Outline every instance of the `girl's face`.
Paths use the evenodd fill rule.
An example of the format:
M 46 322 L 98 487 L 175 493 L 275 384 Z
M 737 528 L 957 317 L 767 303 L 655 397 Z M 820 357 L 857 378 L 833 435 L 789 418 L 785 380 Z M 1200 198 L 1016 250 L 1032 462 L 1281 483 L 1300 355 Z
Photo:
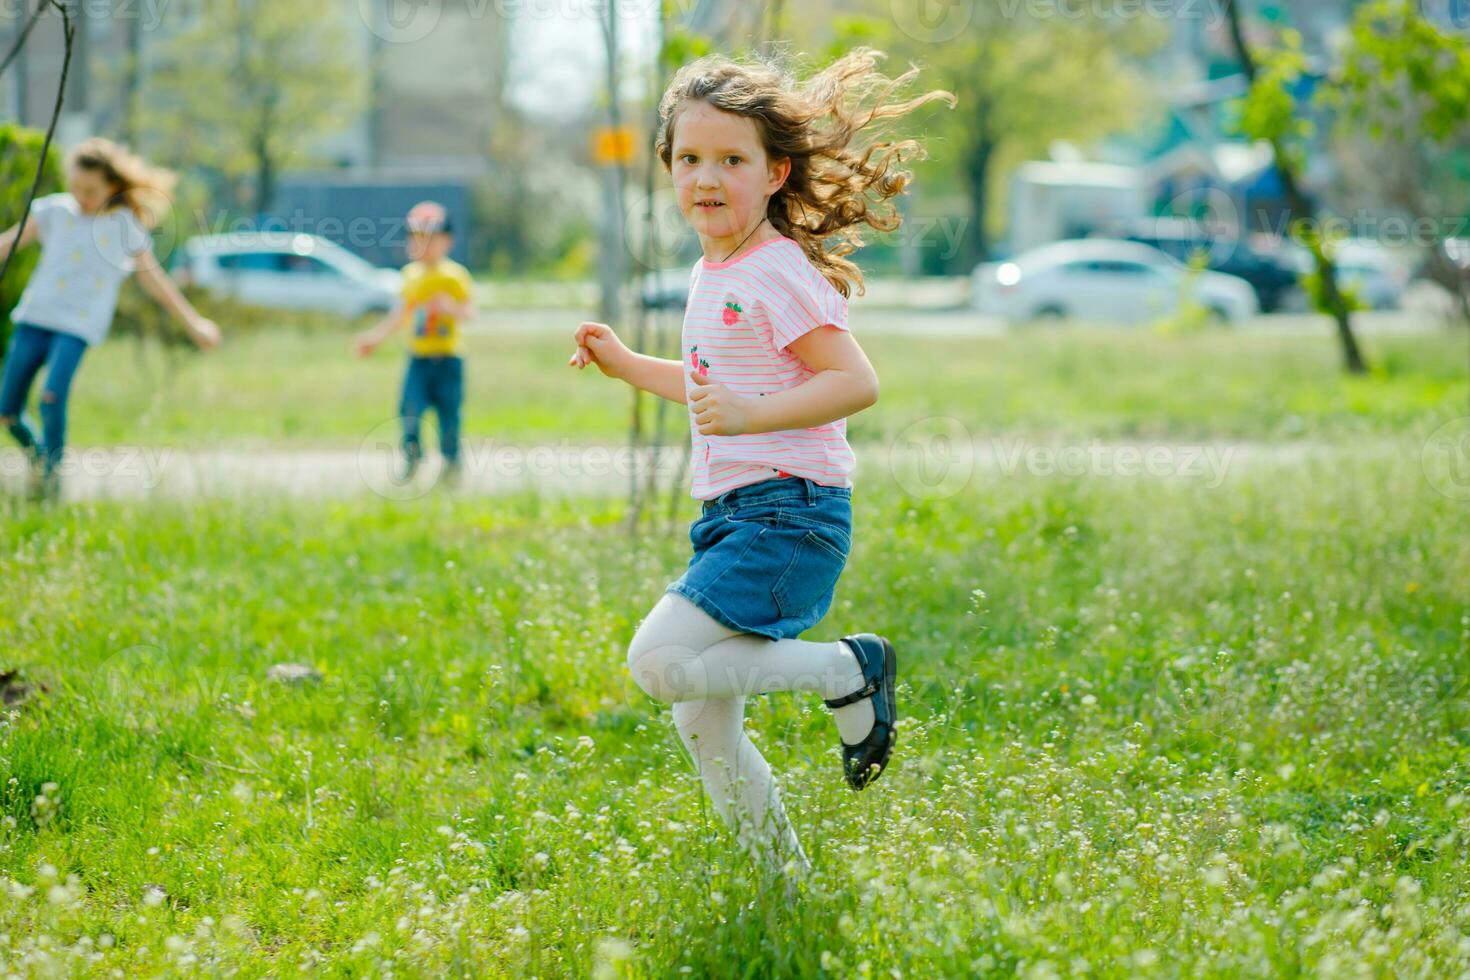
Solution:
M 117 185 L 107 181 L 100 171 L 73 166 L 69 169 L 67 186 L 69 192 L 76 199 L 82 213 L 90 215 L 97 214 L 116 196 L 120 189 Z
M 767 158 L 754 120 L 724 111 L 702 101 L 692 101 L 677 112 L 672 141 L 671 170 L 680 209 L 708 251 L 735 248 L 765 216 L 768 199 L 779 189 L 789 173 L 790 162 L 784 159 L 773 164 Z

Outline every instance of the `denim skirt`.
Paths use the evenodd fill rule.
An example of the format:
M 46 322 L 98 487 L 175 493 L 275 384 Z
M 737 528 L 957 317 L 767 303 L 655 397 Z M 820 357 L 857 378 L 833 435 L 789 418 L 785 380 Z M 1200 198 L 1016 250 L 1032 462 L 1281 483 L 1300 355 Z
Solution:
M 683 596 L 730 629 L 778 639 L 795 637 L 818 622 L 827 613 L 851 546 L 851 488 L 825 486 L 800 477 L 784 477 L 738 487 L 704 503 L 702 515 L 691 525 L 690 536 L 694 551 L 686 572 L 666 590 Z

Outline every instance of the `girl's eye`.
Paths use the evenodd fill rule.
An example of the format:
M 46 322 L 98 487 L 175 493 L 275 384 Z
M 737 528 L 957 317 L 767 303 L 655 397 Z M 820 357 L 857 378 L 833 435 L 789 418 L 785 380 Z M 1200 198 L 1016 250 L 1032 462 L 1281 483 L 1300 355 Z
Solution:
M 726 157 L 726 163 L 732 166 L 737 165 L 741 162 L 741 158 L 736 155 L 731 155 Z
M 694 155 L 690 153 L 685 153 L 680 158 L 681 162 L 691 164 L 697 161 Z

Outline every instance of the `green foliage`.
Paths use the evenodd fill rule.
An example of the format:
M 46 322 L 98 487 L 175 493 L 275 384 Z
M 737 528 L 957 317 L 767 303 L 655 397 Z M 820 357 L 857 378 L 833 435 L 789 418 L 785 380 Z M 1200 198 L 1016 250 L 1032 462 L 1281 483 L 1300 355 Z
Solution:
M 1299 276 L 1299 283 L 1306 293 L 1313 308 L 1324 311 L 1329 309 L 1327 299 L 1324 291 L 1322 270 L 1331 258 L 1337 242 L 1310 221 L 1293 222 L 1293 236 L 1303 246 L 1307 248 L 1313 259 L 1312 267 Z M 1357 290 L 1349 284 L 1339 281 L 1335 284 L 1339 294 L 1347 305 L 1348 310 L 1365 309 L 1367 304 L 1359 297 Z
M 1269 141 L 1279 153 L 1285 155 L 1284 163 L 1298 171 L 1304 166 L 1304 150 L 1301 144 L 1313 134 L 1312 122 L 1299 114 L 1291 89 L 1299 80 L 1306 66 L 1299 33 L 1289 29 L 1281 33 L 1282 47 L 1255 52 L 1257 63 L 1257 78 L 1238 105 L 1238 126 L 1242 133 L 1252 139 Z
M 0 230 L 8 229 L 19 222 L 38 169 L 45 133 L 10 123 L 0 123 Z M 17 252 L 0 288 L 0 351 L 5 350 L 11 326 L 9 315 L 17 303 L 39 256 L 39 247 L 32 246 Z M 35 195 L 39 197 L 62 190 L 63 178 L 59 152 L 52 146 Z
M 1464 35 L 1445 32 L 1421 13 L 1418 7 L 1402 0 L 1380 0 L 1360 6 L 1355 13 L 1340 77 L 1332 92 L 1336 104 L 1342 108 L 1347 121 L 1368 126 L 1375 138 L 1446 141 L 1466 136 L 1470 129 L 1466 108 L 1470 103 L 1470 42 Z
M 994 236 L 1004 229 L 1010 172 L 1022 161 L 1044 155 L 1055 140 L 1082 143 L 1139 125 L 1156 103 L 1139 65 L 1141 57 L 1156 49 L 1168 35 L 1163 25 L 1149 18 L 1113 18 L 1080 12 L 1073 16 L 1046 16 L 1030 5 L 956 4 L 947 9 L 967 12 L 964 29 L 956 35 L 932 34 L 910 14 L 901 29 L 888 0 L 873 0 L 864 7 L 876 15 L 887 35 L 871 42 L 890 51 L 897 66 L 912 62 L 921 68 L 919 90 L 938 88 L 953 92 L 959 101 L 953 111 L 926 111 L 916 122 L 931 160 L 915 166 L 919 186 L 926 195 L 964 194 L 970 203 L 971 228 L 966 250 L 954 265 L 966 271 L 981 236 Z
M 881 49 L 892 40 L 891 31 L 891 22 L 879 17 L 856 14 L 838 15 L 832 19 L 832 35 L 825 52 L 827 62 L 834 61 L 858 47 L 873 47 Z
M 713 53 L 713 45 L 708 37 L 681 27 L 671 27 L 667 32 L 660 54 L 659 62 L 662 73 L 667 76 L 671 74 L 684 64 Z
M 291 0 L 224 0 L 190 3 L 187 19 L 180 15 L 181 30 L 162 43 L 148 80 L 148 98 L 142 112 L 143 143 L 165 158 L 204 166 L 235 179 L 277 170 L 288 160 L 297 166 L 323 137 L 338 131 L 365 99 L 364 73 L 353 64 L 344 15 L 331 5 L 301 4 Z
M 1176 337 L 1199 332 L 1214 325 L 1214 313 L 1197 299 L 1198 281 L 1208 268 L 1208 251 L 1201 247 L 1192 253 L 1187 264 L 1187 272 L 1180 282 L 1180 300 L 1174 311 L 1158 320 L 1154 325 L 1154 329 L 1163 336 Z

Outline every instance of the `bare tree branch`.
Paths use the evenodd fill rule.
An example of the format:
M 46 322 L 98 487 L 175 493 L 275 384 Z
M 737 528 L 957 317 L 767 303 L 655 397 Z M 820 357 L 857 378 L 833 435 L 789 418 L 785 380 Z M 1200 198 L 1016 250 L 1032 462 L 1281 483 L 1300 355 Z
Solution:
M 11 49 L 7 54 L 3 62 L 0 62 L 0 76 L 6 70 L 24 45 L 32 29 L 47 5 L 48 0 L 41 0 L 23 28 Z
M 0 283 L 5 279 L 26 227 L 33 202 L 44 173 L 52 141 L 63 104 L 72 54 L 75 29 L 71 22 L 70 13 L 65 4 L 56 0 L 45 0 L 60 12 L 63 21 L 64 55 L 60 80 L 51 119 L 44 139 L 36 172 L 18 225 L 17 232 L 10 245 L 3 263 L 0 267 Z

